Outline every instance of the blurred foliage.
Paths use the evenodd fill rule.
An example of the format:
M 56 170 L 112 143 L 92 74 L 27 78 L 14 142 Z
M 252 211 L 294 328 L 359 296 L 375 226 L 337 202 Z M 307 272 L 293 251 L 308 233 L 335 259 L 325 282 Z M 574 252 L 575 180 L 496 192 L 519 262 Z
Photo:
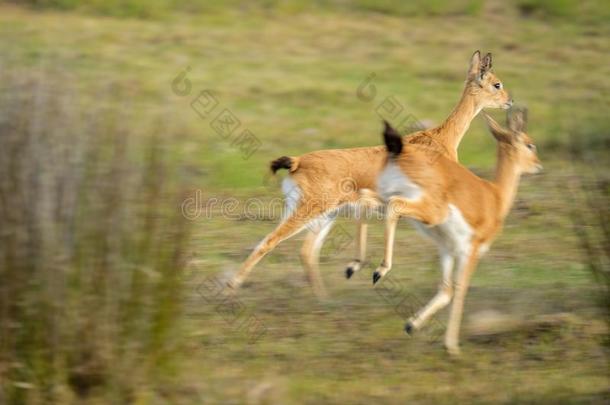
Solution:
M 157 383 L 173 373 L 178 357 L 181 296 L 180 276 L 189 227 L 177 208 L 179 197 L 174 183 L 166 181 L 174 176 L 163 155 L 163 142 L 155 136 L 133 138 L 127 123 L 124 91 L 110 83 L 94 100 L 79 94 L 64 75 L 58 74 L 3 71 L 0 98 L 0 311 L 0 361 L 6 368 L 0 370 L 5 395 L 9 403 L 68 403 L 74 395 L 83 396 L 100 391 L 110 403 L 132 402 L 140 386 Z
M 543 147 L 546 151 L 555 153 L 560 155 L 566 159 L 572 159 L 581 162 L 598 162 L 597 165 L 604 161 L 606 156 L 610 153 L 610 121 L 599 115 L 592 115 L 576 123 L 561 123 L 561 118 L 557 117 L 551 125 L 558 127 L 553 130 L 563 134 L 563 136 L 550 137 L 545 140 Z M 560 125 L 564 127 L 562 131 Z
M 591 22 L 607 22 L 610 17 L 610 3 L 602 0 L 583 0 L 579 1 L 575 0 L 514 0 L 517 8 L 520 14 L 525 17 L 531 17 L 543 19 L 569 19 L 574 21 Z
M 610 154 L 610 133 L 606 127 L 603 131 L 598 126 L 597 131 L 576 134 L 571 139 L 569 151 L 571 157 L 578 168 L 573 175 L 568 186 L 570 190 L 568 196 L 571 208 L 571 216 L 575 233 L 577 237 L 585 259 L 587 266 L 600 290 L 598 296 L 600 305 L 606 312 L 606 319 L 610 325 L 610 177 L 608 173 L 606 160 Z M 606 343 L 610 345 L 610 336 L 606 336 Z
M 225 9 L 238 9 L 252 11 L 298 12 L 309 10 L 332 10 L 336 11 L 375 12 L 392 15 L 405 16 L 425 15 L 430 16 L 465 15 L 479 15 L 486 2 L 485 0 L 418 0 L 410 1 L 388 0 L 316 0 L 312 1 L 298 0 L 230 0 L 219 2 L 213 2 L 206 0 L 191 0 L 186 2 L 175 0 L 3 0 L 7 2 L 23 4 L 39 8 L 53 8 L 63 10 L 79 9 L 90 12 L 121 17 L 158 18 L 175 11 L 182 12 L 207 12 Z M 608 2 L 601 0 L 512 0 L 513 6 L 525 16 L 552 17 L 579 17 L 582 11 L 587 11 L 591 15 L 608 16 L 609 10 Z
M 577 6 L 579 2 L 571 0 L 518 0 L 517 4 L 521 12 L 525 15 L 529 15 L 536 14 L 546 16 L 561 16 L 566 17 L 574 14 L 577 10 Z

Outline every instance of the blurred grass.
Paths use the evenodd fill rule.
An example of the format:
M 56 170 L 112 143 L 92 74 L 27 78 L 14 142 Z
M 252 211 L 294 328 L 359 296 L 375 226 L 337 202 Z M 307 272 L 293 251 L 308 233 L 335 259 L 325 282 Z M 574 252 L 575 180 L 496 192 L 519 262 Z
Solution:
M 99 83 L 97 95 L 77 92 L 67 77 L 56 70 L 1 71 L 0 138 L 2 145 L 0 156 L 0 226 L 2 230 L 0 246 L 0 359 L 3 384 L 0 400 L 12 403 L 69 403 L 92 395 L 109 402 L 131 402 L 139 395 L 141 383 L 167 385 L 179 359 L 182 288 L 179 277 L 188 240 L 188 223 L 175 208 L 180 202 L 173 165 L 168 165 L 163 141 L 151 134 L 134 140 L 133 129 L 127 125 L 133 115 L 123 97 L 130 93 L 111 83 Z
M 52 8 L 66 10 L 79 9 L 85 11 L 108 15 L 123 17 L 154 18 L 162 18 L 172 11 L 183 12 L 216 12 L 232 8 L 253 11 L 286 13 L 290 14 L 313 9 L 318 10 L 376 12 L 393 15 L 436 15 L 459 14 L 475 14 L 480 11 L 483 0 L 464 0 L 452 1 L 444 0 L 401 2 L 386 0 L 375 1 L 365 0 L 342 1 L 338 0 L 316 0 L 311 2 L 300 0 L 256 0 L 252 1 L 236 0 L 226 0 L 221 3 L 198 0 L 184 2 L 173 0 L 112 0 L 108 1 L 92 0 L 25 0 L 23 1 L 12 1 L 38 8 Z
M 172 0 L 4 0 L 5 2 L 25 5 L 39 9 L 78 10 L 91 13 L 119 17 L 131 17 L 149 19 L 163 19 L 173 12 L 186 13 L 216 13 L 232 9 L 237 9 L 250 12 L 275 13 L 287 15 L 309 11 L 320 11 L 367 13 L 372 12 L 396 16 L 433 16 L 480 15 L 489 1 L 481 0 L 416 0 L 405 2 L 390 0 L 317 0 L 313 1 L 295 0 L 226 0 L 222 2 L 212 2 L 204 0 L 191 0 L 187 2 Z M 609 16 L 609 8 L 606 2 L 599 0 L 512 0 L 507 3 L 523 15 L 541 18 L 587 18 L 592 17 L 600 21 Z
M 312 8 L 299 1 L 213 2 L 133 2 L 28 2 L 29 6 L 0 5 L 0 71 L 4 74 L 1 112 L 5 125 L 23 123 L 13 137 L 28 136 L 35 149 L 22 156 L 2 142 L 3 157 L 45 184 L 68 184 L 79 208 L 62 207 L 22 182 L 28 201 L 40 201 L 45 214 L 55 206 L 61 214 L 75 213 L 74 228 L 55 232 L 65 217 L 32 217 L 27 233 L 58 242 L 51 251 L 24 250 L 16 267 L 3 267 L 3 315 L 14 296 L 21 309 L 2 324 L 3 332 L 0 402 L 9 397 L 15 403 L 234 403 L 507 402 L 601 402 L 608 396 L 607 350 L 596 324 L 604 315 L 594 298 L 599 292 L 572 229 L 565 184 L 586 174 L 586 162 L 571 160 L 572 139 L 582 140 L 578 148 L 596 153 L 600 167 L 608 166 L 610 62 L 607 2 L 486 1 L 428 2 L 317 1 Z M 486 345 L 465 340 L 465 359 L 449 363 L 440 346 L 421 338 L 405 339 L 401 328 L 404 321 L 370 286 L 370 271 L 347 283 L 341 273 L 353 250 L 326 251 L 321 271 L 333 298 L 324 303 L 316 302 L 303 278 L 297 251 L 299 239 L 284 243 L 257 267 L 239 298 L 249 312 L 262 319 L 268 333 L 254 345 L 248 345 L 248 336 L 225 320 L 195 289 L 202 280 L 233 270 L 276 222 L 203 216 L 194 223 L 188 249 L 193 277 L 184 289 L 176 287 L 170 256 L 184 248 L 176 203 L 182 186 L 203 191 L 203 198 L 274 198 L 280 189 L 265 181 L 269 159 L 324 148 L 379 144 L 378 103 L 392 95 L 419 119 L 440 123 L 459 99 L 469 56 L 476 49 L 494 52 L 494 69 L 516 100 L 530 107 L 529 133 L 536 139 L 547 172 L 524 180 L 504 233 L 480 265 L 467 301 L 466 318 L 481 308 L 528 316 L 563 311 L 574 313 L 590 326 L 571 326 L 534 335 L 519 334 Z M 422 302 L 431 297 L 438 279 L 435 249 L 405 225 L 398 230 L 395 279 Z M 220 138 L 209 125 L 189 107 L 194 96 L 208 90 L 260 140 L 262 146 L 247 160 L 231 141 Z M 478 118 L 472 125 L 460 149 L 460 160 L 488 176 L 493 170 L 495 144 Z M 356 98 L 356 88 L 374 71 L 378 97 L 369 104 Z M 174 94 L 170 84 L 188 65 L 192 91 L 187 97 Z M 382 245 L 382 223 L 371 225 L 370 257 L 375 262 Z M 18 223 L 2 228 L 5 239 L 15 237 Z M 64 253 L 61 241 L 72 234 L 72 252 Z M 342 218 L 337 225 L 353 236 L 352 223 Z M 108 256 L 112 259 L 103 272 L 93 265 Z M 89 183 L 77 183 L 68 175 L 75 170 Z M 22 288 L 5 287 L 8 273 Z M 23 222 L 37 209 L 25 203 Z M 149 232 L 144 225 L 151 219 L 162 221 Z M 64 257 L 79 258 L 66 266 Z M 25 324 L 18 335 L 11 328 Z

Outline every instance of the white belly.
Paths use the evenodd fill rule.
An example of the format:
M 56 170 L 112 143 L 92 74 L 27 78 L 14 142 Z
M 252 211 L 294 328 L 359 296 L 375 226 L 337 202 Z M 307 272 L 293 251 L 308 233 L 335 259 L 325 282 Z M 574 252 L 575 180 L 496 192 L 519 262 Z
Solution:
M 443 223 L 432 227 L 429 227 L 418 221 L 414 220 L 409 220 L 419 232 L 430 238 L 441 247 L 447 251 L 456 254 L 461 254 L 468 253 L 471 245 L 471 241 L 473 233 L 472 229 L 465 219 L 460 210 L 455 206 L 450 203 L 447 217 Z
M 470 248 L 473 231 L 458 208 L 450 203 L 448 211 L 448 214 L 444 222 L 436 226 L 431 227 L 427 226 L 420 222 L 415 220 L 409 220 L 419 232 L 429 237 L 445 250 L 456 254 L 467 253 Z M 382 199 L 386 201 L 393 196 L 398 196 L 403 197 L 409 200 L 417 200 L 422 197 L 423 192 L 421 188 L 416 184 L 404 173 L 403 173 L 395 162 L 389 162 L 380 175 L 378 179 L 378 191 Z

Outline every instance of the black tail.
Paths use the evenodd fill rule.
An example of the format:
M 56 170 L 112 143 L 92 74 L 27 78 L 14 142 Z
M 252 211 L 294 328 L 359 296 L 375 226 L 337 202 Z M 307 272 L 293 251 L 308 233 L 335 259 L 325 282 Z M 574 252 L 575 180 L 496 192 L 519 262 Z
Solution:
M 383 134 L 384 140 L 387 150 L 390 155 L 394 157 L 398 156 L 402 152 L 403 146 L 402 136 L 386 121 L 384 121 L 384 130 Z
M 274 174 L 279 170 L 282 169 L 286 169 L 291 170 L 293 162 L 291 157 L 283 156 L 279 158 L 274 160 L 270 163 L 270 168 Z

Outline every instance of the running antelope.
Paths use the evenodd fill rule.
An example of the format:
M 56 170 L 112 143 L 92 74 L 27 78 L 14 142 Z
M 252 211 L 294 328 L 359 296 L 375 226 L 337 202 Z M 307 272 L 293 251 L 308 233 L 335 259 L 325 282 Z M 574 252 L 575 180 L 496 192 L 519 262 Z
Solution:
M 520 178 L 523 173 L 537 173 L 542 169 L 533 141 L 525 132 L 526 116 L 525 110 L 512 109 L 508 117 L 508 129 L 503 128 L 484 112 L 490 130 L 497 142 L 497 161 L 495 181 L 487 181 L 480 178 L 454 160 L 441 156 L 431 162 L 428 151 L 416 145 L 405 145 L 402 137 L 386 123 L 384 138 L 388 153 L 387 163 L 378 179 L 378 192 L 386 203 L 385 258 L 375 273 L 380 279 L 391 269 L 395 229 L 400 217 L 408 217 L 421 232 L 430 237 L 439 247 L 442 280 L 437 293 L 428 304 L 407 321 L 405 331 L 410 334 L 423 326 L 424 322 L 453 299 L 448 326 L 445 337 L 445 345 L 450 354 L 459 354 L 458 338 L 464 302 L 470 279 L 482 254 L 486 251 L 499 232 L 515 198 Z M 457 270 L 456 279 L 452 280 L 454 266 Z
M 318 266 L 320 249 L 341 207 L 348 205 L 357 210 L 372 208 L 380 202 L 374 198 L 366 201 L 378 201 L 368 206 L 359 200 L 359 191 L 363 189 L 376 190 L 376 180 L 384 165 L 386 154 L 384 146 L 317 151 L 297 157 L 282 157 L 270 163 L 273 174 L 280 169 L 289 169 L 289 175 L 283 182 L 282 187 L 287 203 L 286 215 L 278 227 L 264 238 L 246 260 L 228 284 L 232 289 L 240 286 L 256 264 L 282 241 L 296 234 L 304 228 L 308 231 L 300 253 L 310 283 L 318 296 L 325 296 L 324 287 L 319 275 Z M 492 58 L 489 52 L 483 59 L 477 50 L 471 57 L 466 83 L 460 101 L 448 118 L 439 127 L 417 132 L 403 140 L 407 143 L 420 144 L 433 149 L 437 149 L 450 160 L 457 160 L 457 148 L 472 120 L 483 108 L 509 108 L 512 103 L 510 96 L 503 88 L 501 81 L 491 72 Z M 367 226 L 363 215 L 355 214 L 358 221 L 356 244 L 358 258 L 349 264 L 345 274 L 348 278 L 362 267 L 365 259 Z

